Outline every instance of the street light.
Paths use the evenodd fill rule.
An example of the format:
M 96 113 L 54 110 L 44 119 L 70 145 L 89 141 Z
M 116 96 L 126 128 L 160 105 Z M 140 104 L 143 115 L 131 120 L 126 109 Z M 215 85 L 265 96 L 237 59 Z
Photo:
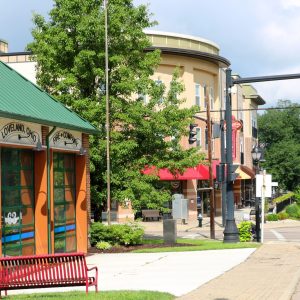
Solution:
M 109 74 L 108 41 L 108 0 L 104 0 L 105 18 L 105 79 L 106 101 L 106 123 L 105 121 L 106 129 L 106 145 L 107 167 L 107 220 L 109 226 L 111 222 L 111 176 L 110 148 L 110 112 L 109 89 Z
M 262 149 L 257 145 L 255 145 L 252 150 L 251 152 L 253 163 L 256 167 L 257 166 L 262 157 Z
M 256 174 L 260 173 L 259 172 L 259 162 L 261 162 L 263 157 L 263 152 L 262 148 L 257 145 L 255 145 L 252 150 L 251 152 L 253 163 L 253 164 L 255 167 Z M 257 242 L 260 242 L 261 240 L 260 219 L 260 210 L 261 210 L 259 198 L 255 197 L 255 203 L 256 227 L 255 225 L 256 233 L 256 238 Z

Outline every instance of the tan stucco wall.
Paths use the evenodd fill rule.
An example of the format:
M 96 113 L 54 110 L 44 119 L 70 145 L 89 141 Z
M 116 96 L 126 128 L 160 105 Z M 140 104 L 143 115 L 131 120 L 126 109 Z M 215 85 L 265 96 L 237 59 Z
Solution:
M 190 107 L 195 104 L 195 84 L 197 83 L 201 85 L 200 94 L 200 101 L 199 114 L 196 115 L 206 120 L 206 114 L 204 106 L 204 86 L 212 87 L 214 91 L 214 110 L 220 110 L 219 85 L 219 68 L 216 64 L 202 60 L 193 58 L 174 55 L 167 54 L 169 55 L 162 54 L 162 60 L 151 79 L 160 80 L 166 85 L 166 93 L 169 89 L 169 86 L 172 79 L 172 75 L 175 69 L 179 67 L 180 73 L 180 79 L 184 85 L 185 90 L 179 97 L 186 100 L 186 102 L 182 104 L 182 107 Z M 195 123 L 201 127 L 202 137 L 201 143 L 204 147 L 204 138 L 206 122 L 195 119 Z M 212 121 L 217 121 L 220 119 L 219 112 L 213 113 L 212 111 L 211 116 Z M 215 146 L 216 152 L 214 157 L 219 157 L 219 141 L 215 140 Z M 186 137 L 182 144 L 189 148 Z M 195 143 L 192 147 L 196 147 Z

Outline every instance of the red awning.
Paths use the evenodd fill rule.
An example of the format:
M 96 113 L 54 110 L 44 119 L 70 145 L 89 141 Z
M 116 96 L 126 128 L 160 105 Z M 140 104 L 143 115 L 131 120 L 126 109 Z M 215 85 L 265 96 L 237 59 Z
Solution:
M 209 169 L 208 165 L 199 164 L 198 166 L 186 169 L 183 174 L 178 173 L 178 174 L 174 176 L 167 168 L 165 168 L 157 170 L 158 169 L 154 166 L 153 166 L 149 168 L 145 168 L 142 172 L 143 174 L 148 175 L 155 175 L 157 174 L 159 176 L 160 180 L 191 180 L 195 179 L 200 180 L 209 180 Z M 213 178 L 216 178 L 216 165 L 218 165 L 220 161 L 216 160 L 212 160 L 213 172 Z

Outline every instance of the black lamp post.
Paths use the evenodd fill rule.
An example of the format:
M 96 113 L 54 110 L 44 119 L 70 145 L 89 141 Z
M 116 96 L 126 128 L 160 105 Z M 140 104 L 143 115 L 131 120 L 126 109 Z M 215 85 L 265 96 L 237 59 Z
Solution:
M 251 152 L 253 163 L 256 166 L 258 166 L 258 164 L 262 157 L 262 149 L 257 145 L 255 145 L 252 150 Z
M 261 208 L 260 199 L 256 197 L 255 198 L 255 205 L 256 225 L 256 238 L 257 242 L 260 242 L 261 240 L 261 231 L 260 227 L 261 217 Z M 259 162 L 262 161 L 262 157 L 263 153 L 262 148 L 261 148 L 257 145 L 255 145 L 251 152 L 253 163 L 253 164 L 255 167 L 255 173 L 258 174 L 259 172 Z
M 226 129 L 226 162 L 227 166 L 226 177 L 226 218 L 223 243 L 234 243 L 239 242 L 239 233 L 235 222 L 234 213 L 234 181 L 238 175 L 235 172 L 236 167 L 233 165 L 232 148 L 232 112 L 231 93 L 231 89 L 233 85 L 231 74 L 231 69 L 226 69 L 226 109 L 225 113 Z

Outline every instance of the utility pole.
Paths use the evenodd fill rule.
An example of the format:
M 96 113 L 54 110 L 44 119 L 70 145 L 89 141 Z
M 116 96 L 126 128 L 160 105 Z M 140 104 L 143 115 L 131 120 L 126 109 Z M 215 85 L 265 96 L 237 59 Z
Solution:
M 225 227 L 224 234 L 224 242 L 229 243 L 234 243 L 239 241 L 239 233 L 235 222 L 234 215 L 234 201 L 233 182 L 236 178 L 234 171 L 232 153 L 232 113 L 231 92 L 232 82 L 231 73 L 231 69 L 227 68 L 226 71 L 226 109 L 225 113 L 226 125 L 226 161 L 227 165 L 226 188 L 226 198 L 227 210 Z
M 295 79 L 300 79 L 300 73 L 293 74 L 279 75 L 275 75 L 255 77 L 244 78 L 232 79 L 231 74 L 231 69 L 226 69 L 226 108 L 225 112 L 226 126 L 226 152 L 227 174 L 226 183 L 227 187 L 226 198 L 227 209 L 226 222 L 224 233 L 224 242 L 231 243 L 238 242 L 239 240 L 238 231 L 235 223 L 234 216 L 233 182 L 235 178 L 233 162 L 232 157 L 232 118 L 231 95 L 231 88 L 234 84 L 251 83 L 258 82 L 273 81 Z
M 221 161 L 220 166 L 221 164 L 221 170 L 223 170 L 225 171 L 226 160 L 225 149 L 225 140 L 224 125 L 224 120 L 222 117 L 221 120 L 220 124 L 221 130 Z M 221 187 L 222 208 L 222 226 L 225 227 L 226 215 L 226 185 L 225 178 L 222 178 Z
M 220 93 L 220 122 L 220 133 L 221 153 L 221 161 L 220 166 L 222 171 L 222 175 L 225 175 L 226 155 L 225 154 L 225 129 L 224 114 L 223 109 L 224 105 L 223 100 L 224 99 L 223 94 L 223 90 L 221 90 Z M 221 187 L 221 198 L 222 204 L 221 202 L 222 212 L 222 226 L 225 227 L 226 215 L 226 187 L 225 176 L 222 176 Z M 220 81 L 222 81 L 222 77 L 221 75 L 222 73 L 219 74 Z
M 212 140 L 211 131 L 212 133 L 211 126 L 210 105 L 209 90 L 208 92 L 207 87 L 205 87 L 206 91 L 205 96 L 206 105 L 207 117 L 207 133 L 208 151 L 209 171 L 209 175 L 210 195 L 210 237 L 211 239 L 215 239 L 215 220 L 214 222 L 215 214 L 215 210 L 214 189 L 214 183 L 212 167 Z
M 110 162 L 110 113 L 109 92 L 109 80 L 108 73 L 109 69 L 108 60 L 108 0 L 104 0 L 105 10 L 105 74 L 106 84 L 105 82 L 106 90 L 106 139 L 107 173 L 107 221 L 109 226 L 111 222 L 111 215 L 110 211 L 111 203 L 111 189 L 110 175 L 111 171 Z

